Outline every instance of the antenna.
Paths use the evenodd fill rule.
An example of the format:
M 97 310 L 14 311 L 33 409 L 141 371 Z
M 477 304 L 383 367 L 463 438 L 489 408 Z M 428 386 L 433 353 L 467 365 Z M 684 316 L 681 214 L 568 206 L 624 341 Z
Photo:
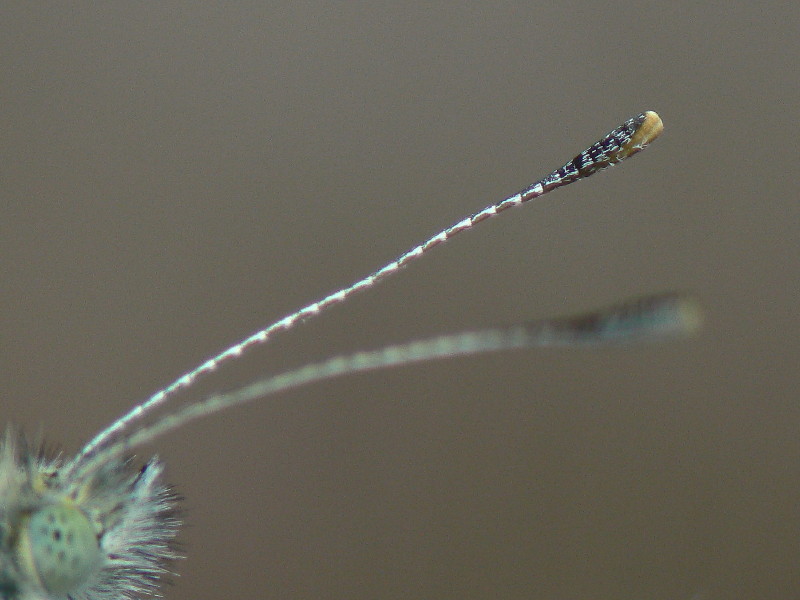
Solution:
M 80 482 L 84 474 L 92 473 L 95 467 L 182 426 L 192 420 L 215 413 L 224 409 L 309 384 L 350 374 L 426 361 L 505 350 L 541 347 L 577 347 L 653 341 L 692 333 L 698 329 L 702 321 L 702 311 L 693 299 L 683 294 L 670 293 L 643 297 L 599 310 L 570 317 L 548 318 L 508 327 L 457 333 L 335 357 L 270 377 L 228 393 L 213 396 L 178 409 L 98 452 L 77 469 L 75 479 Z
M 264 343 L 278 332 L 290 329 L 301 320 L 314 316 L 333 306 L 341 303 L 355 293 L 373 287 L 381 280 L 420 257 L 436 246 L 509 208 L 516 207 L 558 188 L 594 174 L 627 158 L 638 152 L 659 136 L 663 129 L 661 118 L 653 111 L 648 111 L 628 120 L 562 166 L 518 193 L 485 208 L 441 231 L 364 278 L 292 313 L 235 344 L 186 373 L 172 383 L 132 409 L 93 438 L 65 468 L 67 477 L 83 463 L 92 462 L 92 457 L 111 444 L 131 425 L 162 404 L 179 390 L 189 387 L 198 377 L 215 370 L 230 359 L 237 357 L 250 348 Z

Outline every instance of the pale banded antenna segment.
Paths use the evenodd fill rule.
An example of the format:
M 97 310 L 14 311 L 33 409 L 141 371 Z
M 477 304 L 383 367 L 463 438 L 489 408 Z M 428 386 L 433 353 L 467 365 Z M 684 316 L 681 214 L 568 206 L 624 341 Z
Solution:
M 103 462 L 127 452 L 191 421 L 233 406 L 270 396 L 290 389 L 349 374 L 433 360 L 505 350 L 541 347 L 571 347 L 609 345 L 620 343 L 649 342 L 692 333 L 697 330 L 702 321 L 702 313 L 697 302 L 685 295 L 672 293 L 644 297 L 596 311 L 571 317 L 543 319 L 515 326 L 446 335 L 328 359 L 271 377 L 229 393 L 214 396 L 179 409 L 160 418 L 157 422 L 141 428 L 87 460 L 76 473 L 77 480 Z
M 468 217 L 441 231 L 366 277 L 286 316 L 218 354 L 182 376 L 141 404 L 135 407 L 92 439 L 66 468 L 68 473 L 112 441 L 132 424 L 160 405 L 180 389 L 187 388 L 201 375 L 213 371 L 229 359 L 239 356 L 250 347 L 264 343 L 276 333 L 290 329 L 301 320 L 317 315 L 332 306 L 341 303 L 356 292 L 370 288 L 386 277 L 423 255 L 436 246 L 509 208 L 521 205 L 555 189 L 591 175 L 623 160 L 643 149 L 661 133 L 664 124 L 654 111 L 647 111 L 625 122 L 565 164 L 523 190 Z

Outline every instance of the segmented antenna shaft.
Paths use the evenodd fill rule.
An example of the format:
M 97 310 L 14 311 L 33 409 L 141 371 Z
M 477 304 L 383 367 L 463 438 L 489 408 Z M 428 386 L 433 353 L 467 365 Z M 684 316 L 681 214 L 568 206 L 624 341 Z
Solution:
M 321 299 L 281 319 L 211 358 L 187 373 L 134 408 L 91 440 L 68 466 L 68 471 L 83 462 L 129 426 L 162 403 L 177 391 L 191 385 L 199 376 L 215 370 L 224 362 L 238 356 L 251 347 L 265 342 L 278 332 L 288 330 L 301 320 L 317 315 L 326 309 L 342 302 L 355 293 L 372 287 L 384 278 L 400 269 L 438 245 L 507 209 L 518 206 L 560 187 L 589 176 L 642 150 L 662 132 L 663 125 L 659 116 L 654 111 L 647 111 L 625 122 L 561 167 L 516 194 L 489 206 L 443 230 L 366 277 Z
M 263 398 L 289 389 L 344 375 L 431 360 L 504 350 L 540 347 L 562 347 L 591 346 L 659 340 L 696 331 L 702 320 L 702 311 L 693 299 L 681 294 L 663 294 L 645 297 L 600 310 L 572 317 L 544 319 L 510 327 L 453 334 L 332 358 L 265 379 L 232 392 L 211 397 L 180 409 L 135 432 L 128 437 L 101 451 L 78 470 L 76 478 L 80 480 L 82 474 L 91 472 L 97 462 L 107 461 L 110 455 L 125 454 L 134 447 L 144 444 L 194 419 L 240 404 Z

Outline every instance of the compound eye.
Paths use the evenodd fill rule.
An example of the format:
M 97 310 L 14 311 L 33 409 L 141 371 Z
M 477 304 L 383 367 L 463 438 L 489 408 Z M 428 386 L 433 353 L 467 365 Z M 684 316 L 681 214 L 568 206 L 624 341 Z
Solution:
M 95 531 L 87 516 L 75 506 L 60 504 L 43 507 L 31 514 L 21 533 L 18 550 L 20 562 L 27 567 L 47 591 L 56 594 L 70 594 L 84 587 L 92 578 L 100 563 L 101 551 Z

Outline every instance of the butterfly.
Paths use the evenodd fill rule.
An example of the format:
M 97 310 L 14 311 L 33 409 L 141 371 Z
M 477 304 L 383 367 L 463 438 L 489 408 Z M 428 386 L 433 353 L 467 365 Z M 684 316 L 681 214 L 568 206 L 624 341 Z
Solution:
M 614 344 L 684 335 L 697 329 L 701 320 L 700 308 L 692 298 L 672 293 L 648 296 L 577 316 L 545 319 L 507 327 L 458 333 L 327 359 L 173 409 L 169 399 L 204 375 L 258 345 L 362 291 L 372 287 L 442 243 L 509 208 L 519 206 L 567 184 L 586 178 L 639 152 L 660 134 L 664 126 L 656 112 L 647 111 L 623 123 L 559 168 L 519 192 L 458 221 L 362 279 L 292 313 L 211 358 L 138 405 L 96 435 L 72 459 L 49 458 L 10 428 L 0 444 L 0 597 L 6 600 L 111 600 L 156 595 L 177 554 L 174 543 L 180 524 L 177 495 L 162 481 L 163 465 L 154 459 L 137 468 L 130 457 L 132 451 L 194 419 L 305 384 L 370 369 L 381 369 L 415 362 L 517 348 Z

